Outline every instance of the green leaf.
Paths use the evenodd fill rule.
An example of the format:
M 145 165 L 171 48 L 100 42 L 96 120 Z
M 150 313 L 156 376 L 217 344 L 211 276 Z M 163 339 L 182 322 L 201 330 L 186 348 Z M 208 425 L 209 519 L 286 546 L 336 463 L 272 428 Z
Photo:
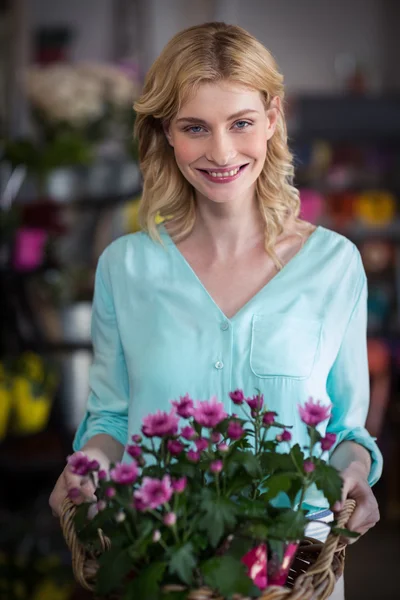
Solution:
M 228 477 L 232 477 L 241 466 L 252 478 L 259 478 L 262 474 L 261 468 L 257 459 L 252 452 L 243 451 L 239 451 L 233 453 L 226 462 L 226 472 Z
M 194 570 L 196 566 L 196 559 L 192 545 L 190 542 L 173 552 L 169 565 L 169 572 L 172 574 L 176 573 L 183 582 L 189 585 L 192 583 Z
M 292 480 L 288 475 L 284 474 L 277 474 L 271 476 L 265 481 L 263 481 L 263 489 L 267 488 L 267 490 L 261 495 L 259 499 L 268 502 L 274 498 L 281 492 L 287 492 L 290 488 L 292 484 Z
M 120 586 L 127 575 L 132 568 L 132 559 L 128 548 L 122 549 L 118 547 L 112 547 L 99 558 L 99 570 L 97 574 L 96 593 L 100 595 L 105 595 L 116 589 Z
M 309 522 L 302 510 L 296 511 L 290 509 L 279 510 L 278 514 L 271 522 L 269 530 L 270 532 L 270 537 L 279 540 L 296 541 L 302 539 L 304 536 L 304 531 L 306 526 Z
M 162 579 L 168 563 L 162 562 L 155 562 L 141 570 L 140 573 L 126 586 L 125 593 L 122 600 L 137 600 L 141 599 L 152 600 L 158 600 L 160 592 L 160 582 Z
M 201 510 L 204 514 L 199 523 L 199 528 L 206 531 L 209 540 L 212 546 L 216 547 L 223 536 L 228 535 L 236 524 L 236 517 L 237 509 L 235 505 L 230 499 L 218 496 L 210 490 L 206 489 L 203 494 L 203 498 L 200 507 Z
M 237 559 L 232 556 L 224 556 L 220 557 L 215 557 L 205 562 L 201 565 L 201 569 L 206 585 L 213 589 L 218 591 L 224 598 L 230 598 L 235 594 L 242 594 L 245 596 L 253 595 L 255 586 L 250 578 L 246 575 L 246 567 Z
M 336 501 L 340 500 L 342 487 L 342 479 L 336 469 L 329 465 L 321 464 L 317 466 L 315 473 L 315 483 L 318 489 L 323 492 L 324 495 L 328 501 L 330 506 L 334 505 Z

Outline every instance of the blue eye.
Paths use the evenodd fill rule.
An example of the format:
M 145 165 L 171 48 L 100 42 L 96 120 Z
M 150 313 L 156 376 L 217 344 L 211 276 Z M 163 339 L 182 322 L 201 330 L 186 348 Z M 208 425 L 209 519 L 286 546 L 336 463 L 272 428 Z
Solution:
M 200 133 L 200 130 L 204 129 L 201 127 L 203 126 L 191 126 L 187 128 L 186 131 L 189 131 L 191 133 Z
M 243 121 L 243 120 L 235 123 L 235 126 L 239 126 L 236 128 L 240 129 L 244 129 L 248 127 L 247 126 L 251 125 L 251 123 L 247 121 Z

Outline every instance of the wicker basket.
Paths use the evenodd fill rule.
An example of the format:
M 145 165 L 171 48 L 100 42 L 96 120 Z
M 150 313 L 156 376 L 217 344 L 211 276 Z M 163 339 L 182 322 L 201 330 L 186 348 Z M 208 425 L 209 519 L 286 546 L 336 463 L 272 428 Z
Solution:
M 344 571 L 345 545 L 340 545 L 338 536 L 330 534 L 324 544 L 316 540 L 307 538 L 301 542 L 291 569 L 287 583 L 284 587 L 270 586 L 264 591 L 258 600 L 324 600 L 332 594 L 336 582 Z M 76 507 L 68 498 L 64 503 L 61 518 L 61 525 L 66 542 L 72 554 L 72 566 L 75 578 L 82 587 L 90 591 L 94 590 L 98 567 L 96 556 L 88 553 L 84 546 L 78 540 L 74 525 L 74 518 Z M 224 600 L 207 588 L 195 590 L 188 590 L 187 600 Z M 355 507 L 355 501 L 347 500 L 343 509 L 339 515 L 337 521 L 339 527 L 345 527 Z M 110 540 L 99 531 L 99 536 L 103 551 L 110 548 Z M 238 595 L 235 600 L 250 600 Z M 177 586 L 173 586 L 173 590 L 184 589 Z

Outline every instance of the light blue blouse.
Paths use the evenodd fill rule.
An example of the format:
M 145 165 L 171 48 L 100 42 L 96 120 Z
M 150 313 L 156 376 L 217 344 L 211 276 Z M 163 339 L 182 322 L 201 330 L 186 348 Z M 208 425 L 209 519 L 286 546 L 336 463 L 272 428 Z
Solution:
M 90 374 L 90 391 L 86 414 L 76 433 L 73 449 L 78 450 L 95 434 L 106 433 L 125 445 L 132 434 L 139 432 L 143 417 L 159 409 L 169 411 L 171 400 L 187 393 L 194 399 L 208 399 L 214 394 L 223 402 L 227 412 L 238 412 L 227 394 L 238 387 L 251 396 L 257 388 L 263 393 L 268 409 L 278 412 L 280 422 L 293 426 L 293 439 L 303 445 L 308 442 L 306 428 L 299 418 L 298 405 L 311 397 L 333 405 L 331 420 L 319 430 L 337 433 L 337 443 L 352 439 L 370 450 L 372 461 L 369 482 L 373 486 L 382 472 L 382 457 L 375 441 L 364 428 L 369 402 L 369 380 L 366 341 L 366 319 L 367 283 L 359 252 L 348 239 L 323 227 L 317 227 L 294 258 L 232 318 L 228 319 L 216 304 L 173 242 L 165 228 L 161 227 L 162 245 L 153 241 L 143 232 L 128 235 L 114 241 L 100 257 L 96 275 L 92 322 L 94 359 Z M 305 499 L 309 505 L 322 508 L 327 505 L 315 488 Z

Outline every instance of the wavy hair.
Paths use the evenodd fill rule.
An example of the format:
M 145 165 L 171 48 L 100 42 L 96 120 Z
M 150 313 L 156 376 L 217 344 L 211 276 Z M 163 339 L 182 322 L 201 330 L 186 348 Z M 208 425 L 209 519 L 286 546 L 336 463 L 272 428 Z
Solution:
M 190 27 L 175 35 L 164 48 L 147 73 L 142 94 L 134 106 L 136 117 L 134 133 L 138 140 L 140 165 L 144 182 L 139 214 L 141 226 L 153 239 L 160 240 L 156 219 L 158 215 L 164 218 L 171 218 L 169 231 L 175 242 L 183 239 L 191 232 L 195 221 L 195 198 L 194 189 L 181 173 L 176 163 L 173 149 L 168 143 L 163 126 L 175 117 L 183 104 L 202 84 L 228 80 L 260 92 L 267 109 L 273 97 L 281 98 L 281 109 L 274 134 L 268 142 L 265 164 L 256 183 L 256 191 L 261 217 L 265 224 L 265 248 L 279 269 L 281 265 L 274 250 L 276 239 L 283 231 L 286 219 L 290 216 L 298 217 L 300 207 L 299 194 L 293 183 L 294 174 L 293 159 L 288 147 L 286 122 L 283 108 L 284 94 L 283 79 L 271 54 L 261 43 L 240 26 L 216 22 Z

